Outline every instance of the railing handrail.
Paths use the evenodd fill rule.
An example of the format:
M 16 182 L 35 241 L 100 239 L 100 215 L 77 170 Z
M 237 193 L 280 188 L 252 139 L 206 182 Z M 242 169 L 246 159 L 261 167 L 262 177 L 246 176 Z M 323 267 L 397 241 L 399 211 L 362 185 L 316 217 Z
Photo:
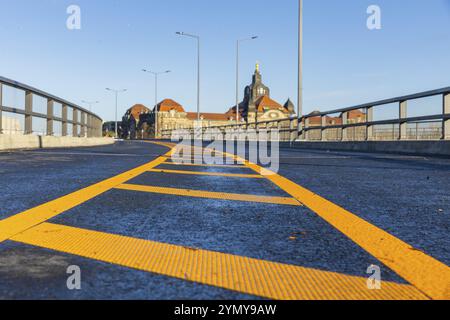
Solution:
M 378 101 L 356 105 L 352 107 L 343 108 L 329 111 L 315 113 L 315 114 L 305 115 L 301 118 L 310 118 L 329 115 L 331 114 L 342 113 L 360 109 L 365 109 L 367 108 L 396 103 L 404 101 L 414 100 L 450 93 L 450 87 L 444 87 L 444 88 L 417 93 L 398 97 L 380 100 Z
M 399 125 L 399 139 L 402 139 L 409 123 L 421 123 L 442 121 L 442 135 L 441 139 L 450 140 L 450 87 L 445 87 L 440 89 L 426 91 L 377 101 L 329 111 L 313 113 L 297 118 L 296 116 L 283 119 L 278 119 L 254 122 L 252 123 L 232 123 L 220 125 L 208 126 L 204 126 L 203 129 L 218 129 L 220 130 L 228 128 L 255 127 L 257 131 L 265 124 L 267 129 L 269 124 L 274 123 L 278 124 L 279 129 L 281 123 L 290 122 L 290 129 L 282 128 L 284 132 L 295 132 L 302 137 L 310 131 L 317 130 L 321 131 L 322 141 L 325 130 L 330 129 L 341 129 L 343 136 L 342 140 L 348 139 L 344 136 L 349 128 L 366 127 L 366 140 L 372 139 L 372 131 L 375 126 L 386 125 Z M 442 96 L 443 102 L 443 112 L 439 114 L 422 116 L 408 117 L 407 113 L 408 101 L 424 98 L 433 97 L 436 96 Z M 373 120 L 373 108 L 390 104 L 396 104 L 399 112 L 398 117 L 385 120 Z M 348 113 L 355 110 L 362 110 L 366 117 L 361 121 L 355 122 L 349 121 L 349 117 Z M 324 121 L 327 116 L 338 113 L 343 123 L 329 124 Z M 321 122 L 318 124 L 312 124 L 307 119 L 320 118 Z M 163 129 L 162 133 L 172 132 L 177 129 Z M 191 126 L 180 130 L 194 130 Z M 305 140 L 309 140 L 308 135 Z M 297 123 L 293 126 L 296 121 Z
M 28 92 L 30 92 L 38 96 L 52 100 L 57 103 L 59 103 L 78 110 L 94 117 L 101 121 L 103 120 L 97 115 L 76 104 L 70 102 L 66 100 L 56 96 L 48 93 L 44 91 L 22 83 L 0 76 L 0 82 L 8 86 Z

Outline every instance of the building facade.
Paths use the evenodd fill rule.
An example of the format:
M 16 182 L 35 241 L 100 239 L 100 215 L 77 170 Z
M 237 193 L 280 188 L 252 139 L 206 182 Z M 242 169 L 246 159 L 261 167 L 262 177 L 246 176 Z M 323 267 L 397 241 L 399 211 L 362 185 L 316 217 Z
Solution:
M 251 123 L 274 120 L 279 120 L 288 119 L 295 114 L 295 105 L 288 99 L 286 103 L 283 105 L 271 99 L 270 94 L 270 89 L 262 81 L 262 73 L 261 75 L 259 64 L 257 64 L 255 70 L 252 80 L 252 83 L 245 88 L 243 101 L 239 105 L 239 110 L 240 118 L 247 123 Z M 236 106 L 233 106 L 228 113 L 236 115 Z
M 162 137 L 165 132 L 176 129 L 188 129 L 193 128 L 198 116 L 197 113 L 189 112 L 179 103 L 171 99 L 164 99 L 151 111 L 146 107 L 140 104 L 134 106 L 128 110 L 122 121 L 122 128 L 124 133 L 123 138 L 147 138 Z M 288 119 L 295 114 L 295 107 L 289 99 L 283 106 L 270 98 L 270 89 L 262 81 L 259 65 L 257 63 L 251 84 L 246 86 L 243 100 L 239 105 L 239 122 L 251 124 L 258 121 L 283 120 Z M 226 113 L 200 113 L 200 119 L 204 127 L 222 126 L 235 124 L 237 118 L 236 114 L 237 110 L 236 106 L 232 106 Z M 155 135 L 155 123 L 157 117 L 157 132 Z

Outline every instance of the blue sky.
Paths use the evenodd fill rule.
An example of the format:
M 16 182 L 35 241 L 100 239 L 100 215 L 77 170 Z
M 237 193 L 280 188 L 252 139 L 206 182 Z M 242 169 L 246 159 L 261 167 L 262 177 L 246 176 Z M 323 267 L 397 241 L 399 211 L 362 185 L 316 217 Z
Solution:
M 297 23 L 297 0 L 229 0 L 225 1 L 191 0 L 0 0 L 0 75 L 34 86 L 76 103 L 86 100 L 100 100 L 101 104 L 95 107 L 95 111 L 107 121 L 114 118 L 114 97 L 105 91 L 106 87 L 126 88 L 130 91 L 120 98 L 120 114 L 135 103 L 153 104 L 153 79 L 140 71 L 143 67 L 158 70 L 170 69 L 174 72 L 161 78 L 159 96 L 173 98 L 193 112 L 196 105 L 196 41 L 174 35 L 177 30 L 193 33 L 202 36 L 202 109 L 209 112 L 225 112 L 235 101 L 235 39 L 257 34 L 260 39 L 241 45 L 241 97 L 245 85 L 250 83 L 256 60 L 260 62 L 264 82 L 272 89 L 272 98 L 282 103 L 289 97 L 296 99 Z M 450 85 L 450 0 L 344 0 L 304 0 L 304 69 L 305 112 L 317 109 L 326 110 Z M 82 30 L 72 32 L 66 28 L 66 8 L 72 4 L 80 5 L 82 12 Z M 371 31 L 366 28 L 367 7 L 372 4 L 380 5 L 382 12 L 382 30 Z

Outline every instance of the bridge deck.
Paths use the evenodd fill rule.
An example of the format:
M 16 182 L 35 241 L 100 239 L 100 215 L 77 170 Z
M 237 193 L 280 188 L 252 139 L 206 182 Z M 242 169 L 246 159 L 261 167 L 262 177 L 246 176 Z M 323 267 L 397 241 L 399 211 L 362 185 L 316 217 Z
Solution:
M 31 151 L 0 154 L 1 167 L 0 222 L 0 298 L 46 298 L 223 299 L 258 298 L 293 299 L 449 299 L 450 259 L 449 219 L 450 207 L 450 161 L 445 159 L 366 154 L 291 150 L 282 148 L 280 175 L 261 176 L 262 167 L 237 158 L 234 165 L 179 165 L 171 162 L 172 146 L 124 141 L 113 146 L 72 150 Z M 69 291 L 66 286 L 67 268 L 76 264 L 82 269 L 82 291 Z M 382 267 L 382 290 L 367 289 L 367 269 L 371 264 Z

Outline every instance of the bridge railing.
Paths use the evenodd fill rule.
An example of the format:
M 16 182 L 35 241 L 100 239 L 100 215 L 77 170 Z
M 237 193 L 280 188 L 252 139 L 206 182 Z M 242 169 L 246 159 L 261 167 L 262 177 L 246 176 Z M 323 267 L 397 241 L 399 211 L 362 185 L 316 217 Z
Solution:
M 244 123 L 240 124 L 232 123 L 228 125 L 212 126 L 205 127 L 204 131 L 213 129 L 223 132 L 227 130 L 240 130 L 244 131 L 250 129 L 254 130 L 258 133 L 263 130 L 274 128 L 279 129 L 279 136 L 281 141 L 292 141 L 296 140 L 307 141 L 366 141 L 395 140 L 450 140 L 450 87 L 445 88 L 358 105 L 351 107 L 322 112 L 318 112 L 298 118 L 281 119 L 251 123 Z M 408 103 L 418 99 L 439 97 L 442 105 L 442 110 L 439 114 L 408 117 Z M 398 116 L 383 120 L 374 120 L 374 108 L 387 107 L 396 109 Z M 161 131 L 164 138 L 170 138 L 175 129 L 166 129 Z M 183 131 L 189 130 L 193 133 L 193 128 L 184 128 Z M 420 110 L 421 114 L 426 114 L 428 110 Z
M 45 135 L 50 136 L 55 135 L 55 123 L 61 124 L 61 136 L 86 137 L 102 137 L 102 119 L 95 114 L 77 105 L 45 92 L 27 85 L 0 76 L 0 135 L 6 131 L 12 131 L 17 130 L 26 135 L 40 133 L 44 132 L 33 131 L 33 119 L 42 119 L 46 121 Z M 24 92 L 24 108 L 8 106 L 4 105 L 4 89 L 8 87 Z M 6 119 L 5 114 L 12 114 L 19 115 L 24 117 L 24 126 L 23 130 L 13 129 L 5 130 L 2 119 Z M 38 112 L 34 107 L 35 96 L 45 99 L 47 103 L 46 112 Z M 61 105 L 61 116 L 55 115 L 55 104 Z M 71 132 L 69 132 L 69 126 L 71 126 Z M 68 113 L 71 109 L 71 114 Z
M 423 92 L 410 95 L 387 99 L 346 108 L 312 114 L 302 117 L 302 126 L 299 131 L 302 140 L 311 141 L 367 141 L 390 140 L 431 140 L 450 139 L 450 87 Z M 432 97 L 440 97 L 442 106 L 442 110 L 439 114 L 408 117 L 408 103 L 412 101 Z M 396 108 L 398 112 L 398 116 L 394 118 L 383 120 L 374 120 L 374 108 L 386 106 L 390 108 Z M 337 119 L 330 116 L 340 114 L 337 123 L 330 124 L 330 119 Z M 360 118 L 350 116 L 354 111 L 359 112 Z M 320 124 L 313 124 L 311 120 L 315 120 Z M 425 114 L 427 110 L 420 111 Z

